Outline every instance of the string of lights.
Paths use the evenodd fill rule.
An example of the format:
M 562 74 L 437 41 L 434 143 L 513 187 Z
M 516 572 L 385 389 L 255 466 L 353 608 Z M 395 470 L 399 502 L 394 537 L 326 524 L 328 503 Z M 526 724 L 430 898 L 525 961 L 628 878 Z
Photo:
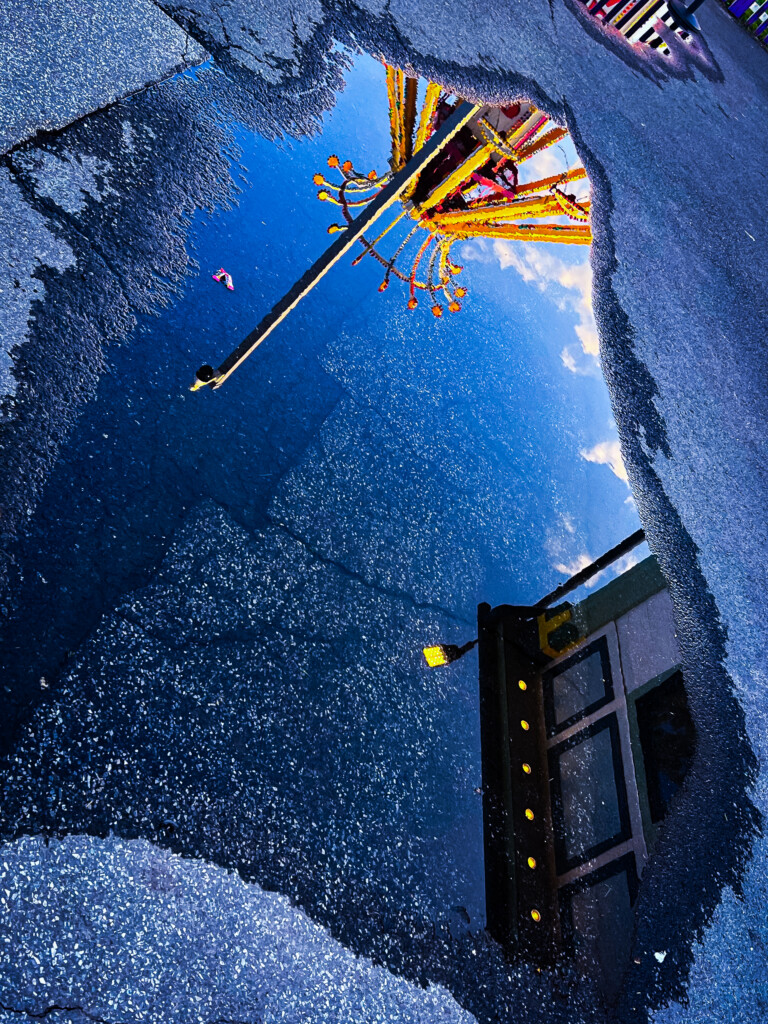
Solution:
M 579 164 L 558 175 L 543 176 L 518 185 L 519 167 L 568 137 L 568 129 L 555 125 L 531 103 L 525 102 L 505 108 L 483 108 L 444 157 L 415 177 L 401 198 L 402 210 L 376 239 L 359 238 L 364 251 L 353 261 L 357 264 L 368 254 L 386 270 L 378 291 L 386 291 L 393 276 L 409 286 L 408 309 L 418 307 L 417 292 L 427 292 L 434 316 L 443 316 L 442 296 L 450 312 L 458 312 L 467 289 L 454 286 L 452 279 L 463 269 L 449 257 L 453 244 L 475 238 L 590 245 L 590 202 L 566 190 L 575 182 L 586 180 L 586 170 Z M 427 83 L 420 111 L 416 112 L 416 80 L 405 76 L 401 70 L 385 64 L 391 143 L 390 171 L 360 173 L 349 159 L 342 162 L 336 154 L 328 158 L 328 167 L 340 172 L 340 182 L 317 173 L 312 180 L 321 187 L 317 198 L 340 207 L 344 222 L 329 225 L 329 233 L 344 232 L 354 219 L 353 212 L 373 200 L 405 164 L 410 153 L 419 151 L 451 108 L 451 95 L 434 82 Z M 388 256 L 380 249 L 381 240 L 404 218 L 414 222 Z

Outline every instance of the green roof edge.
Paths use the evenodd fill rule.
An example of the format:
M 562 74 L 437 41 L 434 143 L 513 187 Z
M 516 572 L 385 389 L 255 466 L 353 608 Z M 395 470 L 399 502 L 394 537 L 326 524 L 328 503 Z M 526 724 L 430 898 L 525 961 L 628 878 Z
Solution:
M 667 585 L 655 557 L 651 555 L 580 602 L 574 607 L 573 618 L 583 635 L 589 636 L 610 622 L 619 618 L 651 597 L 665 589 Z

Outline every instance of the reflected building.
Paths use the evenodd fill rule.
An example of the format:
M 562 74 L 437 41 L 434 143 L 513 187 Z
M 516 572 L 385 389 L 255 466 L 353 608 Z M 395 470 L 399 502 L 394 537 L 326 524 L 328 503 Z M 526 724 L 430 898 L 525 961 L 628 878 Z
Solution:
M 671 600 L 655 559 L 650 557 L 575 605 L 561 605 L 532 620 L 510 606 L 478 606 L 487 928 L 509 954 L 547 965 L 568 959 L 595 980 L 609 1002 L 617 993 L 630 960 L 634 902 L 644 867 L 652 851 L 658 831 L 693 758 L 695 733 L 682 678 Z

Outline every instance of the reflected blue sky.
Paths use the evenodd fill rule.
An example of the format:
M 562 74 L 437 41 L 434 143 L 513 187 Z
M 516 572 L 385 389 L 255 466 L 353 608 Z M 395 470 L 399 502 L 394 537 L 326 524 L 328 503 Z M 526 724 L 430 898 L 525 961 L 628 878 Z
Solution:
M 192 224 L 189 244 L 199 265 L 180 297 L 158 317 L 142 316 L 132 338 L 118 350 L 62 453 L 18 552 L 25 579 L 6 652 L 13 671 L 32 679 L 61 677 L 20 743 L 20 763 L 49 750 L 48 773 L 16 771 L 5 812 L 33 831 L 36 787 L 61 796 L 85 768 L 109 774 L 108 762 L 132 766 L 112 789 L 89 803 L 80 792 L 47 812 L 63 830 L 105 829 L 162 840 L 157 808 L 172 808 L 175 844 L 290 894 L 320 920 L 360 928 L 360 906 L 430 917 L 462 903 L 476 923 L 483 915 L 476 660 L 473 654 L 446 673 L 430 675 L 421 664 L 420 648 L 433 641 L 462 642 L 474 636 L 476 604 L 533 601 L 639 526 L 617 454 L 609 402 L 594 352 L 586 252 L 562 247 L 463 246 L 465 309 L 436 322 L 426 303 L 409 312 L 404 289 L 379 294 L 380 267 L 343 260 L 220 391 L 190 394 L 187 389 L 200 362 L 218 364 L 327 245 L 332 209 L 317 200 L 312 176 L 333 152 L 363 168 L 385 168 L 389 147 L 384 71 L 377 62 L 361 56 L 317 137 L 277 144 L 240 132 L 240 203 Z M 200 707 L 222 707 L 229 723 L 226 739 L 200 715 Z M 210 278 L 221 265 L 233 276 L 233 293 Z
M 511 450 L 530 453 L 524 474 L 533 504 L 547 492 L 548 512 L 525 539 L 526 583 L 521 584 L 519 564 L 508 578 L 478 580 L 478 594 L 489 600 L 531 599 L 637 528 L 639 523 L 623 469 L 607 391 L 600 373 L 596 330 L 591 313 L 591 275 L 588 252 L 581 247 L 477 241 L 458 247 L 464 270 L 461 280 L 469 293 L 462 312 L 434 324 L 427 303 L 407 312 L 405 287 L 394 283 L 385 296 L 377 292 L 382 270 L 371 258 L 352 268 L 350 257 L 338 265 L 287 323 L 252 360 L 227 387 L 249 389 L 267 357 L 273 365 L 318 353 L 326 366 L 349 334 L 366 358 L 356 360 L 360 374 L 381 383 L 382 362 L 411 394 L 426 389 L 448 419 L 475 414 L 464 426 L 479 453 L 495 445 L 500 464 Z M 384 74 L 379 62 L 358 55 L 334 110 L 324 118 L 323 132 L 314 139 L 274 146 L 253 136 L 240 138 L 249 182 L 234 218 L 220 216 L 200 231 L 196 244 L 204 272 L 220 261 L 236 278 L 236 295 L 226 295 L 202 274 L 185 300 L 206 305 L 192 352 L 215 363 L 238 341 L 329 242 L 326 226 L 338 217 L 335 208 L 317 201 L 311 173 L 326 170 L 326 157 L 333 152 L 363 168 L 386 168 L 389 152 Z M 543 173 L 556 173 L 576 160 L 569 140 L 528 165 Z M 482 382 L 472 362 L 493 364 L 492 376 Z M 423 380 L 409 388 L 406 375 L 417 361 Z M 498 488 L 501 503 L 507 482 L 503 472 L 486 484 Z M 487 406 L 488 428 L 479 414 Z

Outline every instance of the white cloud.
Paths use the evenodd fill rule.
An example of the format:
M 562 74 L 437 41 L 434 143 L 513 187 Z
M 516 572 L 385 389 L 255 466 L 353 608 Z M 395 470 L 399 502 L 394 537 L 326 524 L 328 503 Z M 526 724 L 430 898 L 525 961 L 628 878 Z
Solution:
M 640 555 L 635 550 L 622 557 L 613 566 L 613 571 L 616 577 L 628 571 L 640 562 Z
M 570 561 L 558 563 L 553 565 L 554 569 L 569 578 L 573 576 L 592 563 L 594 559 L 587 552 L 582 552 Z M 598 573 L 583 584 L 585 589 L 590 590 L 600 583 L 605 574 L 609 570 L 605 569 Z
M 589 318 L 591 322 L 587 323 L 582 321 L 575 326 L 575 332 L 581 343 L 584 353 L 594 357 L 595 359 L 599 358 L 599 339 L 596 326 L 593 317 L 591 304 L 590 300 L 589 309 Z
M 556 563 L 554 566 L 555 570 L 569 577 L 574 575 L 592 563 L 593 559 L 586 553 L 582 553 L 569 562 Z
M 564 153 L 560 147 L 550 147 L 537 154 L 535 160 L 522 163 L 518 166 L 519 180 L 521 184 L 552 176 L 562 174 L 568 169 L 567 160 Z
M 561 513 L 558 517 L 557 522 L 551 525 L 547 530 L 544 543 L 545 550 L 553 567 L 556 561 L 566 558 L 568 550 L 573 548 L 573 544 L 569 539 L 576 535 L 577 527 L 572 516 L 566 513 Z
M 592 271 L 587 259 L 575 264 L 566 263 L 540 244 L 495 240 L 490 250 L 502 269 L 512 268 L 528 283 L 533 285 L 548 298 L 560 311 L 575 314 L 577 319 L 574 330 L 579 341 L 581 355 L 589 357 L 587 368 L 578 360 L 571 347 L 566 347 L 561 354 L 562 363 L 573 373 L 587 374 L 593 371 L 599 358 L 599 340 L 592 307 Z M 488 249 L 484 246 L 463 252 L 466 259 L 488 259 Z
M 585 357 L 583 351 L 579 351 L 577 346 L 565 346 L 559 355 L 563 364 L 570 372 L 576 375 L 597 377 L 599 374 L 596 360 L 589 357 Z
M 636 551 L 632 551 L 615 562 L 611 565 L 594 576 L 582 585 L 588 590 L 592 589 L 599 584 L 603 583 L 607 574 L 614 578 L 628 571 L 641 561 Z M 592 563 L 593 558 L 584 551 L 568 562 L 563 562 L 552 565 L 554 569 L 569 578 L 582 570 Z
M 607 465 L 618 478 L 628 484 L 628 475 L 622 459 L 618 438 L 597 443 L 590 449 L 581 449 L 580 454 L 586 461 L 602 465 Z

